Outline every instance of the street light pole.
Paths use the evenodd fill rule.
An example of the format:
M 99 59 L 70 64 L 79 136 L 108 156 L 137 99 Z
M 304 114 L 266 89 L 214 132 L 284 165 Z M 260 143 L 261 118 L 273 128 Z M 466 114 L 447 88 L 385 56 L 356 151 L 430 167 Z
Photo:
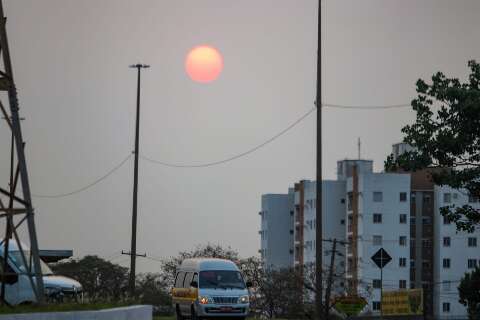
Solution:
M 322 62 L 322 30 L 321 26 L 322 22 L 322 14 L 321 7 L 322 1 L 318 0 L 318 27 L 317 58 L 317 72 L 316 95 L 317 119 L 317 123 L 316 168 L 316 244 L 315 285 L 315 309 L 316 319 L 322 319 L 323 315 L 322 290 L 323 292 L 323 261 L 322 263 L 323 254 L 322 250 L 323 244 L 322 201 L 322 80 L 322 70 L 321 66 Z
M 129 67 L 137 69 L 137 94 L 136 117 L 135 140 L 134 163 L 134 174 L 133 197 L 132 220 L 131 245 L 130 257 L 131 259 L 129 283 L 130 294 L 133 298 L 135 294 L 135 280 L 136 258 L 136 244 L 137 222 L 137 206 L 138 184 L 138 169 L 139 147 L 139 138 L 140 116 L 140 97 L 141 69 L 148 68 L 151 66 L 143 64 L 138 63 Z

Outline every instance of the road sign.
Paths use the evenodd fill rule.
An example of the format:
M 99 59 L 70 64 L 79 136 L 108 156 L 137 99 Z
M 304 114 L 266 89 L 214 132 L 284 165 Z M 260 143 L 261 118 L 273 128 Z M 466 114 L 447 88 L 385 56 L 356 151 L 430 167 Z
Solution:
M 423 293 L 422 289 L 408 289 L 410 290 L 402 289 L 404 290 L 391 291 L 383 292 L 381 303 L 382 311 L 383 315 L 423 315 Z
M 343 297 L 339 297 L 335 298 L 334 303 L 334 308 L 341 312 L 345 313 L 348 316 L 353 316 L 358 315 L 367 304 L 367 302 L 363 297 L 355 296 L 347 296 Z
M 382 248 L 378 250 L 371 258 L 380 269 L 381 269 L 386 265 L 392 260 L 391 256 Z

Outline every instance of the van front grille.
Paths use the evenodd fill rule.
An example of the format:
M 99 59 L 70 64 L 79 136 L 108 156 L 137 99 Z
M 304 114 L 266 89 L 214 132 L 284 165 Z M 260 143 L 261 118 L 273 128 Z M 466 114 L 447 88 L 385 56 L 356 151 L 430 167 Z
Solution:
M 214 302 L 218 304 L 236 304 L 238 300 L 238 297 L 225 297 L 221 296 L 223 297 L 213 297 Z

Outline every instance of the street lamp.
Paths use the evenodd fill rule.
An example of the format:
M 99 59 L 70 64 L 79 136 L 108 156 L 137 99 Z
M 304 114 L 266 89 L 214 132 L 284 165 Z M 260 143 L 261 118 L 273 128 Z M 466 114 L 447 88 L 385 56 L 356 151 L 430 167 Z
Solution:
M 137 205 L 138 183 L 138 169 L 139 147 L 139 137 L 140 115 L 140 92 L 141 74 L 141 70 L 151 67 L 148 65 L 137 63 L 138 64 L 128 66 L 131 68 L 137 68 L 137 94 L 136 117 L 135 139 L 134 164 L 134 174 L 133 197 L 132 220 L 131 245 L 130 255 L 131 261 L 130 269 L 129 286 L 131 297 L 134 297 L 135 291 L 135 278 L 136 256 L 137 256 L 136 249 L 137 216 Z

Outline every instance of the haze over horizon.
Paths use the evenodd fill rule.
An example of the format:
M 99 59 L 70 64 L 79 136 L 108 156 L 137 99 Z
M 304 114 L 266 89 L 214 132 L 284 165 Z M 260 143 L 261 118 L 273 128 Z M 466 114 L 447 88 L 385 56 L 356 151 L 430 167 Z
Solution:
M 263 142 L 291 124 L 314 106 L 316 77 L 317 1 L 249 0 L 230 2 L 219 0 L 187 1 L 123 0 L 85 1 L 63 0 L 4 1 L 10 49 L 19 96 L 29 171 L 33 194 L 60 194 L 87 185 L 124 160 L 133 150 L 135 117 L 136 73 L 127 66 L 139 62 L 150 64 L 151 68 L 142 72 L 141 154 L 164 162 L 197 164 L 228 158 Z M 466 76 L 468 59 L 480 60 L 480 43 L 475 40 L 480 29 L 480 2 L 473 0 L 380 1 L 324 0 L 323 70 L 324 104 L 372 106 L 409 103 L 415 95 L 415 83 L 418 78 L 428 79 L 437 71 L 461 78 Z M 295 181 L 315 178 L 315 115 L 311 115 L 277 140 L 249 155 L 228 163 L 205 168 L 170 168 L 144 161 L 140 165 L 137 251 L 155 257 L 166 257 L 208 242 L 231 246 L 243 256 L 258 255 L 261 195 L 265 193 L 285 193 Z M 121 250 L 129 250 L 130 242 L 133 162 L 130 158 L 125 165 L 105 180 L 84 192 L 60 199 L 34 198 L 38 236 L 41 248 L 74 249 L 75 256 L 97 254 L 127 266 L 129 257 L 120 255 Z M 412 109 L 362 110 L 324 108 L 324 177 L 335 180 L 336 160 L 357 157 L 357 137 L 362 139 L 362 157 L 374 160 L 374 169 L 380 171 L 392 145 L 402 139 L 400 129 L 415 118 Z M 213 45 L 223 54 L 224 68 L 217 81 L 207 84 L 193 83 L 184 71 L 184 59 L 190 49 L 201 44 Z M 0 179 L 8 182 L 9 153 L 0 155 Z M 158 262 L 138 258 L 138 271 L 157 271 Z M 8 130 L 3 122 L 0 126 L 0 144 L 9 146 Z

